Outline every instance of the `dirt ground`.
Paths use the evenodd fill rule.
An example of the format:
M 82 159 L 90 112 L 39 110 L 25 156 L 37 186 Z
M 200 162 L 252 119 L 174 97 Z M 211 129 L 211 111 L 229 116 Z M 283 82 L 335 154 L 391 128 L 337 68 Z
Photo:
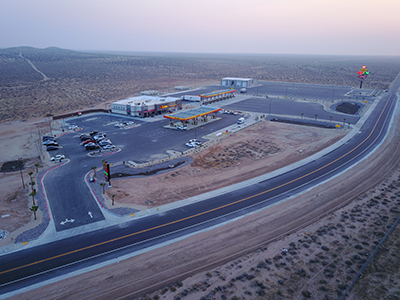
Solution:
M 195 163 L 165 174 L 141 178 L 113 180 L 113 188 L 107 190 L 108 196 L 116 195 L 114 199 L 118 204 L 133 204 L 148 207 L 157 207 L 169 203 L 184 199 L 224 187 L 267 173 L 302 159 L 319 151 L 338 141 L 348 132 L 347 130 L 323 129 L 305 126 L 297 126 L 267 121 L 263 121 L 257 124 L 231 135 L 224 137 L 216 144 L 192 156 Z
M 13 161 L 17 163 L 20 158 L 24 163 L 24 168 L 22 172 L 17 168 L 11 172 L 0 172 L 0 190 L 2 193 L 0 200 L 0 231 L 15 232 L 30 221 L 32 226 L 39 224 L 40 220 L 33 220 L 33 213 L 27 208 L 32 206 L 32 197 L 28 196 L 31 192 L 30 179 L 29 173 L 32 172 L 32 181 L 37 184 L 36 176 L 37 172 L 48 165 L 45 161 L 41 149 L 41 144 L 37 148 L 36 144 L 39 140 L 38 132 L 46 130 L 48 126 L 48 122 L 43 119 L 37 119 L 22 122 L 18 121 L 0 124 L 0 146 L 1 158 L 0 165 Z M 4 241 L 0 240 L 0 246 L 4 245 Z M 24 186 L 26 193 L 23 193 Z M 40 153 L 42 161 L 39 156 Z
M 321 186 L 269 209 L 212 230 L 112 265 L 58 282 L 14 297 L 18 299 L 130 299 L 135 297 L 152 299 L 336 299 L 344 290 L 399 212 L 400 203 L 397 190 L 400 186 L 397 155 L 399 144 L 399 134 L 394 130 L 379 152 L 344 174 Z M 188 197 L 259 175 L 300 159 L 318 151 L 341 138 L 347 132 L 269 122 L 265 121 L 222 140 L 217 144 L 194 156 L 194 164 L 169 173 L 146 178 L 115 180 L 108 193 L 117 194 L 116 201 L 121 205 L 139 204 L 150 206 L 144 201 L 151 199 L 153 207 Z M 357 286 L 353 289 L 352 299 L 376 299 L 376 295 L 400 296 L 398 285 L 398 268 L 385 268 L 385 263 L 394 266 L 398 261 L 399 242 L 395 237 L 392 243 L 366 273 L 370 284 L 368 294 Z M 16 174 L 2 174 L 1 189 L 20 189 L 20 177 Z M 7 147 L 7 136 L 12 129 L 3 130 L 1 147 Z M 8 151 L 9 159 L 18 159 L 18 151 L 14 148 Z M 22 132 L 22 123 L 11 126 L 16 132 Z M 26 156 L 32 155 L 31 167 L 38 154 L 26 152 Z M 18 202 L 26 209 L 27 196 Z M 138 185 L 147 187 L 151 185 L 154 189 L 137 189 Z M 1 221 L 5 224 L 14 218 L 10 216 Z M 4 181 L 15 184 L 3 186 Z M 384 259 L 384 255 L 390 255 L 390 260 Z M 165 189 L 165 181 L 171 188 Z M 24 221 L 30 221 L 29 213 Z

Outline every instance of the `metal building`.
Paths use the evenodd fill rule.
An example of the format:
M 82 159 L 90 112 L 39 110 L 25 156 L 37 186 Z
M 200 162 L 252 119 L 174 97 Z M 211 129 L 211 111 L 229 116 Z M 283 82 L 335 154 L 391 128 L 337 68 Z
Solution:
M 142 96 L 139 96 L 117 101 L 111 104 L 111 112 L 113 113 L 143 118 L 172 112 L 182 109 L 182 102 L 181 98 L 171 97 Z
M 191 101 L 195 101 L 200 102 L 204 105 L 209 104 L 220 101 L 235 97 L 234 93 L 238 90 L 232 88 L 231 89 L 214 91 L 210 93 L 203 94 L 197 95 L 185 95 L 181 97 L 182 100 Z
M 253 86 L 257 84 L 257 80 L 256 80 L 252 78 L 239 78 L 231 77 L 221 78 L 221 86 L 234 87 L 249 87 Z

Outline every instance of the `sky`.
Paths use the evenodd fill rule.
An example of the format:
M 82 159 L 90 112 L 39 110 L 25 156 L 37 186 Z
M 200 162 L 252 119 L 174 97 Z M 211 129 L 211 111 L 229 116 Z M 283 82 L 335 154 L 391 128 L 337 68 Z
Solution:
M 190 0 L 0 0 L 0 48 L 23 46 L 42 48 L 53 46 L 73 50 L 173 52 L 297 54 L 348 55 L 400 55 L 400 0 Z

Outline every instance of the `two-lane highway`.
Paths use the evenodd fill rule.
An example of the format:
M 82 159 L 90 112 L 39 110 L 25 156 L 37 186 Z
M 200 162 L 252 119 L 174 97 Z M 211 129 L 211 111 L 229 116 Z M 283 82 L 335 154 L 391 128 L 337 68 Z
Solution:
M 395 94 L 390 94 L 380 101 L 368 120 L 357 135 L 344 145 L 319 159 L 282 175 L 222 196 L 215 197 L 208 200 L 170 211 L 129 222 L 123 226 L 115 226 L 56 242 L 12 253 L 1 257 L 0 272 L 0 280 L 2 293 L 69 272 L 83 266 L 91 265 L 141 249 L 145 248 L 168 239 L 197 231 L 222 222 L 230 218 L 241 215 L 268 205 L 308 188 L 341 172 L 362 158 L 382 141 L 389 127 L 390 120 L 396 103 Z

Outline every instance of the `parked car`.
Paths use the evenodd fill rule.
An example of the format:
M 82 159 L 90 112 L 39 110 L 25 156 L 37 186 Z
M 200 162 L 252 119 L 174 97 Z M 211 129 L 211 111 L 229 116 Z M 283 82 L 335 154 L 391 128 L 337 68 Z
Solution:
M 106 136 L 105 134 L 96 134 L 98 135 L 94 135 L 92 138 L 98 141 L 107 137 Z
M 46 145 L 53 143 L 57 143 L 58 142 L 54 139 L 48 139 L 46 140 L 41 144 Z
M 190 143 L 198 145 L 201 145 L 202 143 L 203 142 L 196 140 L 198 139 L 193 139 L 189 140 L 189 144 Z
M 83 145 L 85 145 L 91 143 L 95 143 L 95 141 L 90 139 L 86 139 L 88 140 L 83 141 Z
M 178 125 L 178 129 L 181 130 L 187 130 L 187 126 L 180 125 L 179 127 Z
M 197 146 L 195 143 L 186 143 L 185 145 L 189 147 L 193 147 L 193 148 Z
M 104 141 L 99 142 L 100 147 L 101 146 L 110 145 L 112 144 L 112 142 L 108 140 L 106 141 L 102 140 Z
M 98 145 L 94 144 L 95 145 L 86 146 L 86 149 L 87 151 L 99 149 L 100 147 Z
M 46 144 L 47 148 L 49 146 L 57 146 L 58 148 L 59 144 L 56 142 L 52 141 Z
M 49 146 L 45 149 L 48 151 L 58 150 L 60 148 L 56 146 Z
M 96 143 L 92 142 L 90 142 L 84 145 L 86 147 L 96 145 Z
M 49 160 L 54 161 L 65 159 L 65 155 L 59 155 L 61 154 L 57 155 L 53 157 L 51 157 L 51 159 Z
M 93 137 L 86 135 L 84 135 L 80 137 L 81 141 L 84 141 L 92 138 Z
M 54 137 L 52 136 L 43 136 L 42 139 L 43 142 L 49 139 L 54 139 Z
M 107 150 L 108 149 L 112 149 L 116 148 L 116 146 L 111 144 L 112 145 L 107 145 L 103 146 L 103 149 Z
M 100 141 L 108 139 L 105 137 L 99 137 L 95 139 L 97 141 L 95 142 L 100 142 Z

